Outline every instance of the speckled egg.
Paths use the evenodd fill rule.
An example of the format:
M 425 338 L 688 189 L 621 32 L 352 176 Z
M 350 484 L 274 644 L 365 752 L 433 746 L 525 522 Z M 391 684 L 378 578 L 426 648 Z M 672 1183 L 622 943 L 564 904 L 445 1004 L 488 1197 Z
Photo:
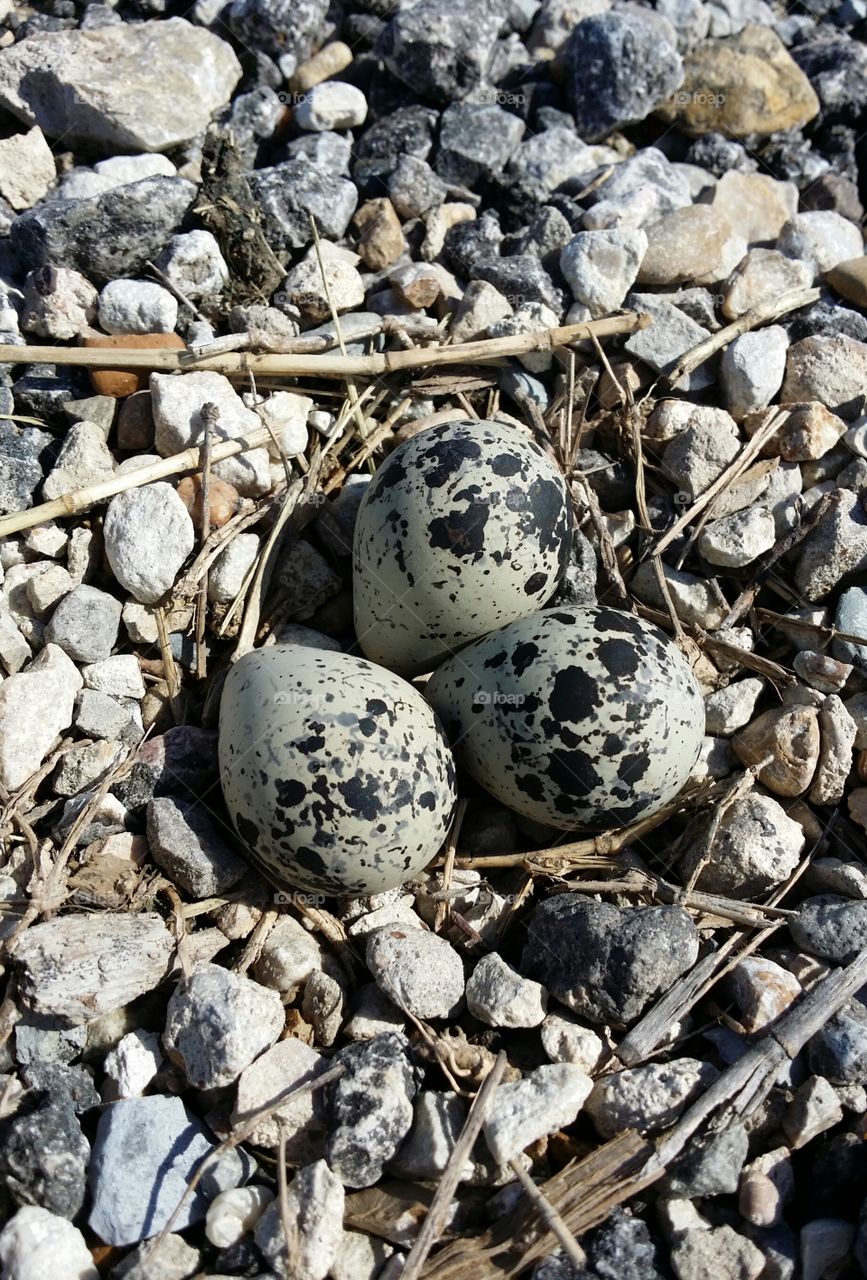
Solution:
M 660 630 L 632 615 L 608 607 L 555 609 L 518 621 L 468 646 L 434 673 L 425 691 L 451 736 L 459 764 L 493 796 L 525 817 L 558 828 L 616 828 L 652 814 L 676 797 L 690 775 L 702 745 L 706 711 L 697 681 L 679 650 Z
M 227 810 L 250 857 L 275 884 L 334 894 L 368 894 L 396 887 L 417 873 L 438 853 L 447 835 L 456 802 L 454 759 L 436 716 L 419 692 L 404 680 L 360 657 L 288 644 L 254 651 L 241 658 L 229 672 L 221 699 L 219 734 L 220 773 Z
M 442 424 L 419 433 L 396 449 L 377 470 L 362 501 L 355 529 L 353 553 L 354 625 L 362 651 L 371 659 L 408 676 L 428 671 L 467 642 L 537 610 L 554 593 L 569 558 L 572 508 L 562 474 L 540 447 L 521 431 L 490 420 Z

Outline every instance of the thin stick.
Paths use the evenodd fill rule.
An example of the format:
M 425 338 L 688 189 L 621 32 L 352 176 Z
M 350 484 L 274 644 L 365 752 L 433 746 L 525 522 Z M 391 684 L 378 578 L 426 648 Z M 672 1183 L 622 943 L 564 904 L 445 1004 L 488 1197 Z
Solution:
M 506 1069 L 507 1059 L 504 1052 L 500 1052 L 494 1065 L 475 1097 L 460 1135 L 452 1151 L 423 1224 L 408 1256 L 400 1280 L 418 1280 L 431 1249 L 441 1234 L 466 1161 L 477 1139 L 496 1090 Z
M 202 477 L 200 489 L 201 507 L 201 537 L 202 547 L 206 544 L 210 534 L 210 483 L 211 461 L 211 428 L 219 419 L 219 411 L 216 405 L 209 403 L 203 406 L 201 414 L 204 430 L 201 448 L 201 467 Z M 206 664 L 204 639 L 206 622 L 208 597 L 208 572 L 207 567 L 201 579 L 196 622 L 196 674 L 200 680 L 206 677 Z
M 685 353 L 674 368 L 662 379 L 673 388 L 686 376 L 714 354 L 748 331 L 761 325 L 771 322 L 792 311 L 811 304 L 819 299 L 820 291 L 817 287 L 790 292 L 750 310 Z
M 468 803 L 467 799 L 460 799 L 457 805 L 445 852 L 442 874 L 442 888 L 445 892 L 450 888 L 454 869 L 456 852 L 458 839 Z M 451 913 L 451 900 L 447 896 L 437 904 L 435 915 L 434 932 L 441 932 Z
M 536 1209 L 545 1225 L 556 1237 L 563 1251 L 579 1273 L 584 1267 L 587 1260 L 586 1254 L 576 1240 L 561 1216 L 533 1180 L 517 1159 L 509 1160 L 509 1166 L 522 1186 L 525 1193 Z
M 58 498 L 29 509 L 0 517 L 0 538 L 43 523 L 79 513 L 118 494 L 183 472 L 200 470 L 202 456 L 201 445 L 195 445 L 183 452 L 84 488 L 72 491 Z M 211 452 L 211 465 L 249 450 L 266 446 L 270 438 L 268 429 L 264 427 L 252 430 L 246 437 L 225 441 L 213 446 Z
M 189 353 L 156 349 L 83 348 L 6 344 L 0 345 L 0 363 L 73 365 L 93 368 L 130 370 L 145 369 L 162 372 L 181 372 L 192 368 L 242 375 L 252 372 L 265 375 L 304 376 L 344 379 L 348 376 L 372 377 L 413 368 L 483 362 L 538 351 L 553 351 L 556 347 L 591 338 L 633 333 L 650 325 L 650 317 L 644 314 L 625 314 L 525 334 L 438 347 L 427 347 L 355 357 L 265 354 L 235 352 L 191 362 Z

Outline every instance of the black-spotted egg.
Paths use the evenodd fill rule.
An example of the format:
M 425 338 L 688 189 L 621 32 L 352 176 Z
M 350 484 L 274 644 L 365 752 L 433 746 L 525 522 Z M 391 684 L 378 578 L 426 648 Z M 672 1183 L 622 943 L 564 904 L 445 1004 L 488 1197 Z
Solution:
M 250 858 L 275 884 L 334 894 L 370 894 L 396 887 L 421 870 L 439 851 L 448 833 L 456 802 L 454 761 L 438 719 L 420 693 L 403 679 L 360 657 L 286 644 L 247 653 L 230 669 L 221 698 L 219 736 L 221 782 L 228 813 Z
M 425 691 L 451 737 L 459 764 L 493 796 L 523 816 L 559 829 L 619 827 L 655 813 L 678 795 L 694 768 L 704 736 L 705 708 L 698 682 L 678 649 L 659 629 L 631 614 L 605 607 L 552 609 L 514 623 L 470 645 L 436 670 Z
M 362 501 L 355 529 L 353 549 L 353 602 L 355 629 L 361 649 L 371 659 L 407 676 L 427 671 L 469 641 L 539 609 L 554 593 L 568 560 L 572 522 L 570 500 L 562 474 L 537 443 L 515 428 L 493 421 L 454 422 L 424 430 L 397 448 L 378 468 Z

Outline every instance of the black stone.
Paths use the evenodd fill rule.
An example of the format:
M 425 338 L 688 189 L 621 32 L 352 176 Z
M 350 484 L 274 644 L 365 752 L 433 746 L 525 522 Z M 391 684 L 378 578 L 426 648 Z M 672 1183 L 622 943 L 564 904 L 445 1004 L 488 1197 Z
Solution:
M 540 302 L 551 308 L 559 317 L 564 313 L 566 302 L 563 291 L 557 288 L 539 261 L 530 255 L 516 255 L 509 257 L 490 257 L 477 260 L 470 271 L 471 278 L 485 280 L 499 290 L 510 302 L 515 309 L 528 302 Z
M 20 1205 L 38 1205 L 59 1216 L 72 1220 L 82 1207 L 86 1189 L 86 1174 L 90 1148 L 83 1134 L 68 1094 L 60 1093 L 42 1103 L 29 1113 L 18 1114 L 0 1126 L 0 1168 L 13 1199 Z
M 444 242 L 444 254 L 453 270 L 465 277 L 469 277 L 475 262 L 498 255 L 503 238 L 503 233 L 499 223 L 493 213 L 487 212 L 475 220 L 458 223 L 447 230 Z
M 464 0 L 457 8 L 445 0 L 420 0 L 412 8 L 400 10 L 385 28 L 377 49 L 389 71 L 413 90 L 420 98 L 442 105 L 464 96 L 483 82 L 492 59 L 497 39 L 504 25 L 502 11 L 494 0 Z

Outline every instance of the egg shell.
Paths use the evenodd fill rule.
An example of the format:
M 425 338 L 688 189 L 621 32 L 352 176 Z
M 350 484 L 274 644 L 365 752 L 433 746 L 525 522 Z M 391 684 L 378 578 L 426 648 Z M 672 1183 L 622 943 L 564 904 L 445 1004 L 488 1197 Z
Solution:
M 454 760 L 436 715 L 418 691 L 402 679 L 360 657 L 289 644 L 249 652 L 232 667 L 221 698 L 219 734 L 220 775 L 227 809 L 248 855 L 275 884 L 334 894 L 370 894 L 396 887 L 421 870 L 439 852 L 450 826 L 456 801 Z
M 673 799 L 687 781 L 700 752 L 705 726 L 705 708 L 698 682 L 677 648 L 659 629 L 633 615 L 609 608 L 552 609 L 512 624 L 464 648 L 434 673 L 425 691 L 454 742 L 457 760 L 486 791 L 523 816 L 556 828 L 614 828 L 650 815 Z
M 355 629 L 362 651 L 373 660 L 407 676 L 426 672 L 465 643 L 539 609 L 553 595 L 568 562 L 572 526 L 571 503 L 562 473 L 540 447 L 517 429 L 489 420 L 448 423 L 421 432 L 397 448 L 377 470 L 362 500 L 355 529 L 353 549 L 353 592 Z

